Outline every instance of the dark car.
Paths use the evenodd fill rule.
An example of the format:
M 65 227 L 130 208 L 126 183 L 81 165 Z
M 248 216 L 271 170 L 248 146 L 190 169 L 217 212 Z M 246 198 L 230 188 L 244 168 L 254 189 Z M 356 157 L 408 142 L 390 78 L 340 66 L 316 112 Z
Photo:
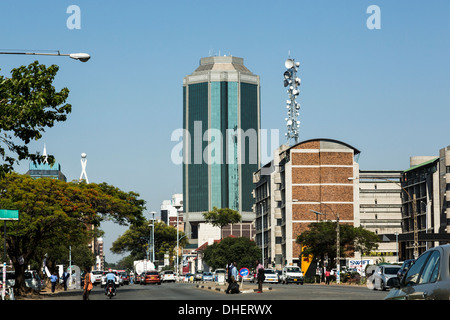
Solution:
M 389 300 L 394 299 L 406 299 L 410 300 L 421 299 L 446 300 L 450 300 L 450 245 L 443 245 L 427 250 L 411 265 L 406 274 L 401 280 L 399 284 L 396 288 L 392 289 L 385 299 Z

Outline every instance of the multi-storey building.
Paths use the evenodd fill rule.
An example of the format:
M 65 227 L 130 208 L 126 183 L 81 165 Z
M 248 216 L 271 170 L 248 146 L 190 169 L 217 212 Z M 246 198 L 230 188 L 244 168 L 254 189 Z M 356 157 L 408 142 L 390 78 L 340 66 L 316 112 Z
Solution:
M 371 231 L 380 236 L 380 242 L 377 250 L 367 254 L 362 259 L 370 258 L 374 262 L 383 260 L 389 262 L 398 262 L 398 236 L 402 231 L 401 227 L 402 215 L 401 187 L 400 182 L 402 171 L 363 171 L 361 170 L 358 177 L 354 179 L 359 188 L 359 216 L 355 217 L 355 227 L 361 226 L 365 229 Z M 359 252 L 355 252 L 355 256 L 361 255 Z
M 402 217 L 402 234 L 400 238 L 401 254 L 401 259 L 410 259 L 416 257 L 429 248 L 442 244 L 450 242 L 450 146 L 440 150 L 439 156 L 431 157 L 411 157 L 410 162 L 411 167 L 403 172 L 401 182 L 404 191 L 402 194 L 403 208 Z
M 357 176 L 359 170 L 359 166 L 355 159 L 359 155 L 360 151 L 353 147 L 340 141 L 329 139 L 314 139 L 301 142 L 290 147 L 283 146 L 275 152 L 274 161 L 258 170 L 254 175 L 256 203 L 254 207 L 256 218 L 256 241 L 259 246 L 263 244 L 265 264 L 273 264 L 277 269 L 286 264 L 302 264 L 299 260 L 302 248 L 296 242 L 297 237 L 304 231 L 308 229 L 309 224 L 321 219 L 353 224 L 359 209 L 355 204 L 357 197 L 357 185 L 350 178 Z
M 242 221 L 248 224 L 253 221 L 255 215 L 252 211 L 253 199 L 252 194 L 253 188 L 252 175 L 259 167 L 260 89 L 259 76 L 255 75 L 244 66 L 242 58 L 227 56 L 201 58 L 199 67 L 191 74 L 183 79 L 183 126 L 184 130 L 183 145 L 183 192 L 185 229 L 191 240 L 201 245 L 210 238 L 221 239 L 220 230 L 204 223 L 203 213 L 211 210 L 215 207 L 237 210 L 242 216 Z

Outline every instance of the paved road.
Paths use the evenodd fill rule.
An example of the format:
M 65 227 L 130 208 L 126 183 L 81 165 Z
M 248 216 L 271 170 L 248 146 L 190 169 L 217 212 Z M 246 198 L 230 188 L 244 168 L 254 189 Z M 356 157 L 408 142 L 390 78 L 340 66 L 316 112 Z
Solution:
M 325 285 L 311 284 L 297 285 L 293 284 L 289 285 L 273 284 L 263 286 L 267 289 L 261 294 L 252 291 L 255 285 L 245 283 L 242 289 L 244 293 L 238 294 L 224 294 L 225 286 L 218 286 L 219 292 L 214 284 L 206 284 L 202 285 L 187 283 L 165 283 L 161 285 L 126 285 L 118 288 L 117 295 L 111 300 L 159 300 L 227 300 L 231 301 L 252 300 L 260 301 L 263 300 L 382 300 L 387 294 L 387 292 L 370 290 L 364 286 L 332 285 Z M 75 290 L 44 297 L 48 300 L 80 300 L 82 297 L 82 292 L 78 290 Z M 91 291 L 90 300 L 108 300 L 105 295 L 103 289 L 98 286 Z M 273 290 L 266 290 L 270 287 Z

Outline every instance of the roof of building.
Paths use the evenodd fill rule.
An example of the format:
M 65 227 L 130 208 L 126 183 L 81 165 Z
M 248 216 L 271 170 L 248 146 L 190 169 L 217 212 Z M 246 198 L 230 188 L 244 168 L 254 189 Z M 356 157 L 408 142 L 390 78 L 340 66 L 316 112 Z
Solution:
M 326 138 L 314 138 L 316 139 L 311 139 L 303 141 L 300 142 L 294 145 L 289 147 L 288 149 L 291 149 L 297 146 L 308 142 L 317 141 L 321 141 L 334 143 L 344 145 L 344 146 L 354 150 L 354 153 L 355 155 L 360 153 L 360 151 L 354 147 L 344 142 L 338 140 Z
M 439 157 L 436 157 L 432 159 L 419 164 L 411 167 L 403 171 L 403 173 L 411 171 L 417 169 L 417 168 L 425 166 L 433 163 L 437 161 L 438 161 Z

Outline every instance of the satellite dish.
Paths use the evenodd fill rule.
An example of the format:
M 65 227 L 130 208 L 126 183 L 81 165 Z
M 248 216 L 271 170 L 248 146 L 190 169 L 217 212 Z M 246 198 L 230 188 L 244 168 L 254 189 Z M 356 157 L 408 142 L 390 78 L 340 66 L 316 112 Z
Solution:
M 292 68 L 294 65 L 294 61 L 291 59 L 287 59 L 285 62 L 285 67 L 288 69 Z

